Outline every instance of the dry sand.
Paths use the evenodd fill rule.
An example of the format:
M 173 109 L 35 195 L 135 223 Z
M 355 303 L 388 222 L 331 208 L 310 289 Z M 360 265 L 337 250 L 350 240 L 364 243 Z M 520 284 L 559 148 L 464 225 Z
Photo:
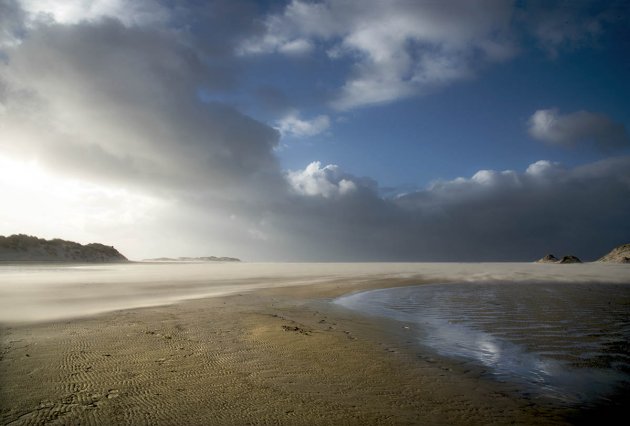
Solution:
M 630 280 L 627 269 L 576 269 L 559 272 L 557 268 L 586 268 L 582 265 L 546 267 L 542 265 L 500 266 L 384 266 L 387 277 L 377 274 L 375 265 L 363 268 L 338 266 L 334 275 L 314 270 L 281 280 L 284 287 L 273 287 L 274 277 L 260 278 L 269 288 L 209 298 L 183 301 L 175 304 L 114 311 L 75 318 L 15 323 L 5 320 L 1 327 L 2 349 L 0 357 L 0 424 L 428 424 L 563 424 L 575 412 L 532 402 L 499 383 L 483 380 L 449 361 L 400 347 L 384 322 L 362 317 L 329 303 L 331 298 L 356 290 L 460 279 L 473 276 L 512 277 L 517 280 L 549 277 L 567 274 L 577 280 L 592 280 L 596 277 L 615 282 Z

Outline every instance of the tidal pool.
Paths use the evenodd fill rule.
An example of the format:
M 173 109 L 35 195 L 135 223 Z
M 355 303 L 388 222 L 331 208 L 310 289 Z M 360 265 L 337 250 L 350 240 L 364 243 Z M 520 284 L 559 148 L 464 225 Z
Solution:
M 495 283 L 436 284 L 369 291 L 345 296 L 334 301 L 338 304 L 365 313 L 384 317 L 402 322 L 407 332 L 411 333 L 414 344 L 430 349 L 440 355 L 478 366 L 483 374 L 496 380 L 513 384 L 525 395 L 548 398 L 570 405 L 595 405 L 627 399 L 630 391 L 630 285 L 594 283 Z

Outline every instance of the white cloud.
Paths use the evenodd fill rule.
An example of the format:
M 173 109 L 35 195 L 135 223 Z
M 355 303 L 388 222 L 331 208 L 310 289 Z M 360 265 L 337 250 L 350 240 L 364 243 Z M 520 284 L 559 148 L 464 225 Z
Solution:
M 313 45 L 310 41 L 303 39 L 297 39 L 285 43 L 281 45 L 278 49 L 280 52 L 289 55 L 303 55 L 313 50 Z
M 579 111 L 561 115 L 557 109 L 542 109 L 537 111 L 529 118 L 529 133 L 534 138 L 548 143 L 567 146 L 573 146 L 585 143 L 591 143 L 602 149 L 607 150 L 626 147 L 630 145 L 630 138 L 623 124 L 615 122 L 604 114 L 585 111 Z
M 266 53 L 280 51 L 293 40 L 322 40 L 331 58 L 348 57 L 355 61 L 355 73 L 344 84 L 332 106 L 342 110 L 371 104 L 387 102 L 418 93 L 472 75 L 475 67 L 473 59 L 501 60 L 511 56 L 511 41 L 505 34 L 511 15 L 510 3 L 499 0 L 434 2 L 413 2 L 401 0 L 386 2 L 375 0 L 350 2 L 343 0 L 328 0 L 321 2 L 309 2 L 293 0 L 281 14 L 270 16 L 265 20 L 266 32 L 262 37 L 249 39 L 241 47 L 241 53 Z
M 300 119 L 298 113 L 292 112 L 277 122 L 276 128 L 280 131 L 282 135 L 300 137 L 308 137 L 316 135 L 325 131 L 330 127 L 330 118 L 326 115 L 320 115 L 310 120 L 306 120 Z
M 531 164 L 527 168 L 525 173 L 530 176 L 538 178 L 545 178 L 552 177 L 557 175 L 563 171 L 559 163 L 546 160 L 540 160 L 536 162 Z
M 441 86 L 472 77 L 487 64 L 506 60 L 517 54 L 520 49 L 516 41 L 533 38 L 540 41 L 540 47 L 555 57 L 560 50 L 593 41 L 607 23 L 622 19 L 627 10 L 616 10 L 615 2 L 584 1 L 580 2 L 529 2 L 523 3 L 500 0 L 446 0 L 442 1 L 378 0 L 323 0 L 317 1 L 293 0 L 279 13 L 267 16 L 264 21 L 265 31 L 245 40 L 239 47 L 240 54 L 291 53 L 293 44 L 297 42 L 296 50 L 303 54 L 319 48 L 326 52 L 331 60 L 346 58 L 354 65 L 330 105 L 340 111 L 369 105 L 385 103 L 431 91 Z
M 479 184 L 489 186 L 493 186 L 503 184 L 507 184 L 519 186 L 520 182 L 519 178 L 516 172 L 509 170 L 498 172 L 491 170 L 481 170 L 476 173 L 472 176 L 471 180 Z
M 326 198 L 341 196 L 357 191 L 357 184 L 351 180 L 350 176 L 343 173 L 337 165 L 329 165 L 322 167 L 320 162 L 316 161 L 311 163 L 303 170 L 293 171 L 289 171 L 286 176 L 288 182 L 293 190 L 298 194 L 308 196 L 320 196 Z
M 142 25 L 166 22 L 169 15 L 168 10 L 157 1 L 153 0 L 136 0 L 132 1 L 118 0 L 20 0 L 21 7 L 34 19 L 50 19 L 61 24 L 74 24 L 84 21 L 92 21 L 107 17 L 117 19 L 127 25 Z

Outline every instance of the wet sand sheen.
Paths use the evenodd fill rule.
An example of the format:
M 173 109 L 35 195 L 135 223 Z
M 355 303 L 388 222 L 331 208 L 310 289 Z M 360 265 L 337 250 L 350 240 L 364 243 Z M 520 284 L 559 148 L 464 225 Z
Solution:
M 414 286 L 371 291 L 340 297 L 336 303 L 373 315 L 392 318 L 403 322 L 414 344 L 433 349 L 441 355 L 466 361 L 486 369 L 489 376 L 518 385 L 524 394 L 550 399 L 562 404 L 578 406 L 596 406 L 603 403 L 620 405 L 626 402 L 623 397 L 630 394 L 630 349 L 627 344 L 630 339 L 630 286 L 621 284 L 555 283 L 476 283 L 454 284 Z
M 252 292 L 182 302 L 177 304 L 111 312 L 75 319 L 2 325 L 2 350 L 0 360 L 0 423 L 5 424 L 268 424 L 529 424 L 564 424 L 576 411 L 541 405 L 511 392 L 511 388 L 479 378 L 447 360 L 408 350 L 389 334 L 388 325 L 329 304 L 333 298 L 355 291 L 434 282 L 439 271 L 421 275 L 422 267 L 388 279 L 371 271 L 367 274 L 333 274 L 317 284 L 261 289 Z M 442 267 L 443 280 L 450 279 Z

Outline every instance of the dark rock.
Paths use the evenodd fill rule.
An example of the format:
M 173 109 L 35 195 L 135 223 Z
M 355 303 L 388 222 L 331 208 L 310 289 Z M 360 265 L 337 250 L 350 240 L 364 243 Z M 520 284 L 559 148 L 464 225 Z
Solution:
M 580 259 L 575 256 L 569 255 L 568 256 L 564 256 L 558 263 L 563 264 L 582 263 Z
M 557 258 L 552 254 L 547 254 L 547 255 L 537 261 L 539 263 L 556 263 L 560 260 Z

